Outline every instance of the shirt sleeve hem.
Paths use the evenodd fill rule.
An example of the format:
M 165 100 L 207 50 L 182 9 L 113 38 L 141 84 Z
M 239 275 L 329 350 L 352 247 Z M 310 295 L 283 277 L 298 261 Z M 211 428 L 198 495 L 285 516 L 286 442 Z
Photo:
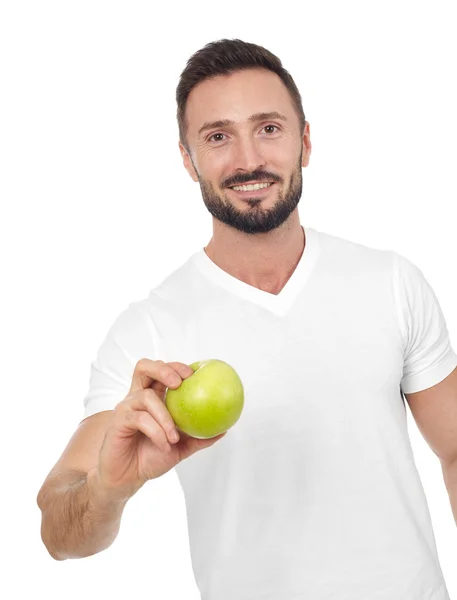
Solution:
M 437 366 L 422 373 L 409 377 L 405 377 L 402 379 L 401 386 L 403 393 L 407 394 L 425 390 L 439 383 L 447 377 L 457 366 L 457 354 L 450 348 L 446 358 Z

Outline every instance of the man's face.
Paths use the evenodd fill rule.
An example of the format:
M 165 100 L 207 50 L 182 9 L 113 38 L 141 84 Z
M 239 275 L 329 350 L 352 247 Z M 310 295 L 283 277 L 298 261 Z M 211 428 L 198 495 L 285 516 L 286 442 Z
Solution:
M 185 166 L 194 181 L 199 181 L 203 199 L 208 211 L 218 220 L 240 231 L 248 233 L 264 233 L 279 227 L 289 216 L 297 206 L 302 194 L 302 177 L 301 168 L 307 166 L 311 150 L 308 122 L 301 138 L 299 119 L 287 89 L 276 74 L 263 69 L 249 69 L 207 80 L 196 86 L 189 95 L 186 112 L 188 126 L 187 139 L 190 154 L 179 144 Z M 257 190 L 233 190 L 233 186 L 248 184 L 248 182 L 269 183 L 268 187 Z

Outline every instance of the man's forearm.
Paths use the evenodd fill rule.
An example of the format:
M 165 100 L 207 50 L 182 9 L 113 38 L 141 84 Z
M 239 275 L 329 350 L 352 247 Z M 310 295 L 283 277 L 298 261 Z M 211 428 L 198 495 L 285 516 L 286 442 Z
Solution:
M 457 460 L 454 460 L 452 463 L 442 464 L 442 470 L 446 487 L 448 492 L 454 519 L 457 526 Z
M 126 502 L 120 503 L 109 502 L 103 498 L 97 486 L 96 472 L 94 468 L 87 474 L 74 474 L 70 481 L 65 481 L 49 489 L 43 496 L 43 500 L 40 506 L 42 513 L 42 522 L 41 533 L 43 541 L 51 556 L 57 560 L 86 557 L 97 553 L 109 547 L 115 539 L 119 531 L 121 518 Z

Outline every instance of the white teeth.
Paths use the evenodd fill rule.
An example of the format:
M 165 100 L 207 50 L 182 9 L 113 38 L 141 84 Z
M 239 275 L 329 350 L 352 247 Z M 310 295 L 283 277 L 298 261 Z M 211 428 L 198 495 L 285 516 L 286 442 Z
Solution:
M 271 183 L 261 183 L 259 184 L 253 184 L 238 186 L 234 186 L 232 189 L 236 191 L 250 191 L 259 190 L 267 187 L 271 185 Z

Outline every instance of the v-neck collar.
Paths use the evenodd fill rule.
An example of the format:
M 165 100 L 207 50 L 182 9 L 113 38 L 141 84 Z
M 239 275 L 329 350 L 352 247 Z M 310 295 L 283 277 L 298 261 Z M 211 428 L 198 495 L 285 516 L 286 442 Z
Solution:
M 321 250 L 319 232 L 314 229 L 301 226 L 305 233 L 305 248 L 295 269 L 281 291 L 276 295 L 262 290 L 244 282 L 225 271 L 213 262 L 202 248 L 193 255 L 194 263 L 203 274 L 216 284 L 236 295 L 260 306 L 280 316 L 284 316 L 291 307 L 308 280 L 314 268 Z

